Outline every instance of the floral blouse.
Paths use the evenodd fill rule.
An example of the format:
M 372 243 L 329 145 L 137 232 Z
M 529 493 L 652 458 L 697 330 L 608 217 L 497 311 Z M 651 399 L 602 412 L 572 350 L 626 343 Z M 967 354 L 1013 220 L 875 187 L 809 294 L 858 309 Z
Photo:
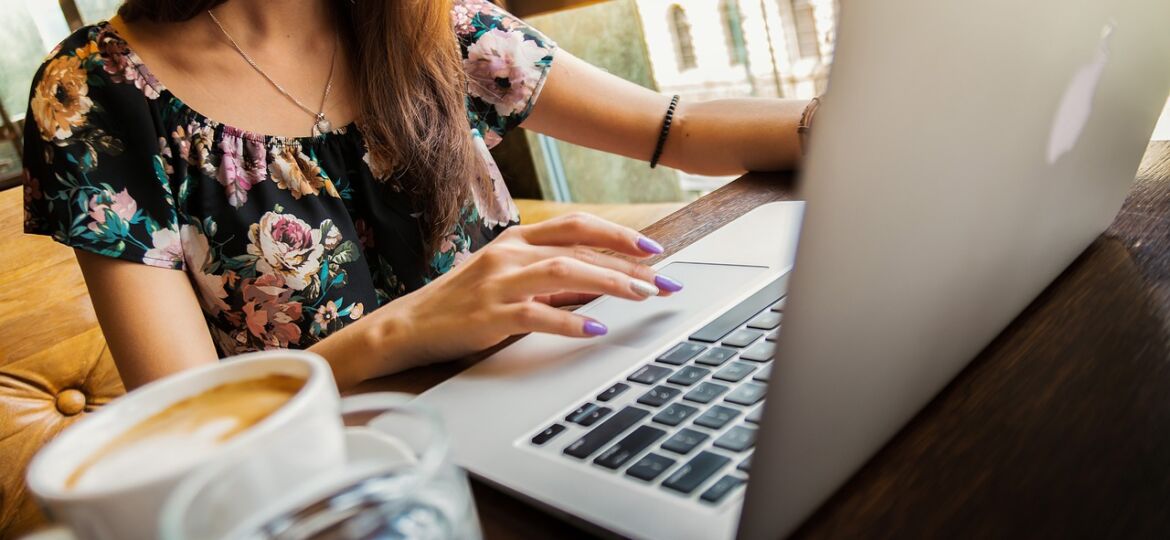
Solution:
M 436 253 L 425 252 L 420 225 L 409 198 L 390 179 L 396 174 L 370 163 L 359 126 L 353 124 L 313 137 L 278 137 L 247 132 L 203 116 L 168 91 L 106 22 L 78 30 L 53 52 L 34 78 L 25 133 L 25 232 L 44 235 L 81 250 L 158 267 L 183 270 L 189 277 L 219 351 L 222 356 L 270 348 L 305 348 L 365 314 L 445 273 L 520 217 L 488 149 L 527 117 L 541 89 L 557 47 L 549 39 L 485 0 L 456 0 L 450 15 L 469 81 L 466 104 L 470 132 L 491 176 L 493 190 L 475 189 L 460 218 Z

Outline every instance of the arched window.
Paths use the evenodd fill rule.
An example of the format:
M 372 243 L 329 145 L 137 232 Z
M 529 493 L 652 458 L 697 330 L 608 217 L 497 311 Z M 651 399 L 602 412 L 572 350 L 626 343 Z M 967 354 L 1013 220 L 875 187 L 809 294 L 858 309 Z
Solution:
M 669 14 L 669 21 L 675 42 L 677 60 L 680 71 L 695 68 L 697 64 L 690 25 L 685 12 L 681 6 L 675 4 L 670 7 Z
M 792 26 L 794 35 L 790 36 L 790 52 L 794 59 L 819 58 L 819 46 L 814 9 L 813 5 L 807 0 L 789 0 L 792 17 Z
M 725 31 L 725 37 L 731 65 L 743 65 L 746 54 L 746 46 L 738 0 L 720 0 L 720 11 Z

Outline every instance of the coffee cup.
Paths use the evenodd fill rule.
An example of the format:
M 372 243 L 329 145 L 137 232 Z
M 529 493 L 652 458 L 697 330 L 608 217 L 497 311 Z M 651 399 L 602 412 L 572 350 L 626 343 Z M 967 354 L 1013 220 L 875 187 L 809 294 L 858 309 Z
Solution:
M 157 535 L 161 506 L 180 481 L 196 470 L 222 460 L 247 456 L 250 461 L 238 469 L 251 477 L 247 481 L 253 501 L 277 496 L 295 487 L 301 480 L 346 465 L 345 433 L 341 417 L 341 402 L 329 365 L 317 355 L 302 351 L 272 351 L 242 355 L 216 364 L 188 370 L 139 388 L 62 432 L 33 458 L 26 478 L 31 491 L 52 518 L 69 526 L 78 538 L 99 540 L 152 538 Z M 256 413 L 227 423 L 222 418 L 200 424 L 200 407 L 226 397 L 237 401 L 235 409 Z M 175 425 L 192 426 L 189 442 Z M 262 393 L 245 387 L 260 384 Z

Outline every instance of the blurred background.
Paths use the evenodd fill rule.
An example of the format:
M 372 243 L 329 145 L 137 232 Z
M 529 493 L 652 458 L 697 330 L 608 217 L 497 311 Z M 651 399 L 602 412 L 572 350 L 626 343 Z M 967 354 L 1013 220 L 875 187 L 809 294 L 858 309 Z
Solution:
M 810 98 L 824 90 L 833 55 L 839 0 L 498 0 L 501 5 L 525 19 L 573 53 L 613 73 L 647 87 L 691 100 L 724 97 L 777 97 Z M 530 132 L 514 135 L 494 151 L 516 198 L 592 204 L 607 203 L 676 203 L 689 201 L 733 179 L 695 176 L 664 168 L 652 171 L 642 162 L 600 153 Z M 30 79 L 48 51 L 75 28 L 109 18 L 121 2 L 117 0 L 0 0 L 0 35 L 4 36 L 0 65 L 0 188 L 17 184 L 20 172 L 20 125 L 25 115 Z M 1170 140 L 1170 102 L 1153 138 Z

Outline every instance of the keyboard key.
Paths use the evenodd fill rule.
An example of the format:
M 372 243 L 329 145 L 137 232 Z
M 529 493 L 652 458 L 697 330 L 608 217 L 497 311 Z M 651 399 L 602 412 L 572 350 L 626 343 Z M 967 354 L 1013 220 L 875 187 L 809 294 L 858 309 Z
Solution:
M 728 423 L 739 415 L 741 411 L 719 405 L 715 405 L 694 420 L 694 424 L 716 430 L 723 428 Z
M 739 452 L 746 450 L 754 446 L 756 435 L 756 429 L 743 426 L 735 426 L 716 440 L 713 444 L 717 447 L 732 451 Z
M 657 358 L 657 361 L 674 365 L 681 365 L 705 350 L 708 347 L 696 343 L 684 342 L 678 344 L 667 352 Z
M 654 384 L 671 374 L 674 371 L 668 368 L 651 364 L 647 364 L 630 375 L 627 380 L 643 384 L 650 385 Z
M 629 406 L 619 411 L 563 450 L 564 454 L 580 459 L 584 459 L 608 443 L 620 434 L 642 420 L 649 415 L 649 411 L 635 407 Z
M 667 381 L 667 382 L 684 386 L 690 386 L 707 376 L 711 372 L 708 369 L 696 366 L 686 366 L 681 368 L 672 376 Z
M 727 386 L 709 382 L 702 382 L 685 395 L 684 399 L 695 402 L 702 403 L 708 403 L 722 395 L 729 390 Z
M 777 302 L 771 306 L 770 311 L 777 312 L 783 312 L 786 303 L 787 297 L 783 297 Z
M 759 425 L 763 412 L 763 404 L 752 411 L 745 419 L 748 422 Z
M 667 478 L 663 483 L 663 487 L 686 494 L 690 493 L 729 462 L 729 458 L 705 451 L 697 455 Z
M 618 382 L 601 393 L 595 398 L 599 401 L 606 402 L 621 394 L 630 388 L 628 384 Z
M 780 324 L 782 316 L 779 313 L 770 311 L 765 311 L 748 323 L 748 327 L 759 330 L 772 330 L 778 328 Z
M 731 393 L 727 395 L 726 401 L 740 405 L 748 406 L 753 405 L 763 399 L 766 393 L 766 386 L 758 383 L 746 383 L 737 388 Z
M 612 409 L 605 407 L 595 407 L 583 415 L 573 420 L 577 424 L 587 427 L 591 426 L 611 413 Z
M 740 354 L 740 359 L 758 362 L 765 362 L 774 360 L 777 346 L 775 342 L 761 341 Z
M 675 403 L 668 406 L 653 417 L 653 421 L 662 424 L 675 427 L 696 413 L 699 409 L 680 403 Z
M 683 428 L 662 444 L 662 448 L 676 453 L 685 455 L 691 451 L 700 444 L 710 437 L 707 434 L 686 428 Z
M 695 359 L 695 363 L 710 366 L 720 366 L 738 353 L 735 350 L 721 347 L 715 347 L 709 349 L 700 355 Z
M 582 417 L 594 409 L 598 408 L 598 406 L 592 403 L 585 403 L 569 414 L 564 419 L 569 422 L 576 422 L 576 418 Z
M 716 343 L 733 330 L 741 326 L 756 314 L 764 310 L 776 300 L 784 295 L 789 275 L 785 274 L 726 312 L 690 336 L 690 339 L 703 342 Z
M 772 364 L 770 364 L 765 366 L 761 369 L 753 376 L 753 380 L 763 382 L 769 382 L 770 377 L 772 370 Z
M 756 366 L 742 362 L 737 361 L 730 364 L 719 371 L 714 375 L 715 379 L 731 382 L 739 382 L 756 370 Z
M 681 390 L 675 388 L 664 386 L 656 386 L 638 398 L 637 402 L 641 404 L 657 407 L 662 405 L 676 397 L 681 393 Z
M 565 426 L 558 424 L 553 424 L 548 428 L 535 436 L 531 440 L 532 444 L 539 446 L 543 445 L 566 430 Z
M 776 342 L 780 335 L 780 328 L 767 334 L 766 341 L 772 342 Z
M 636 429 L 616 444 L 599 455 L 593 462 L 599 465 L 612 470 L 618 469 L 634 456 L 640 453 L 666 435 L 663 430 L 644 425 Z
M 754 458 L 754 453 L 743 460 L 737 467 L 737 469 L 746 473 L 750 471 L 751 463 L 753 456 Z
M 717 503 L 721 500 L 726 497 L 726 495 L 745 483 L 741 478 L 729 475 L 725 475 L 709 487 L 705 492 L 700 495 L 700 499 L 709 503 Z
M 741 348 L 749 345 L 761 337 L 763 333 L 759 331 L 747 329 L 741 329 L 732 333 L 723 340 L 722 344 L 726 346 L 737 347 Z
M 625 473 L 632 477 L 649 482 L 654 480 L 666 470 L 675 464 L 676 460 L 654 453 L 649 453 L 629 468 Z

